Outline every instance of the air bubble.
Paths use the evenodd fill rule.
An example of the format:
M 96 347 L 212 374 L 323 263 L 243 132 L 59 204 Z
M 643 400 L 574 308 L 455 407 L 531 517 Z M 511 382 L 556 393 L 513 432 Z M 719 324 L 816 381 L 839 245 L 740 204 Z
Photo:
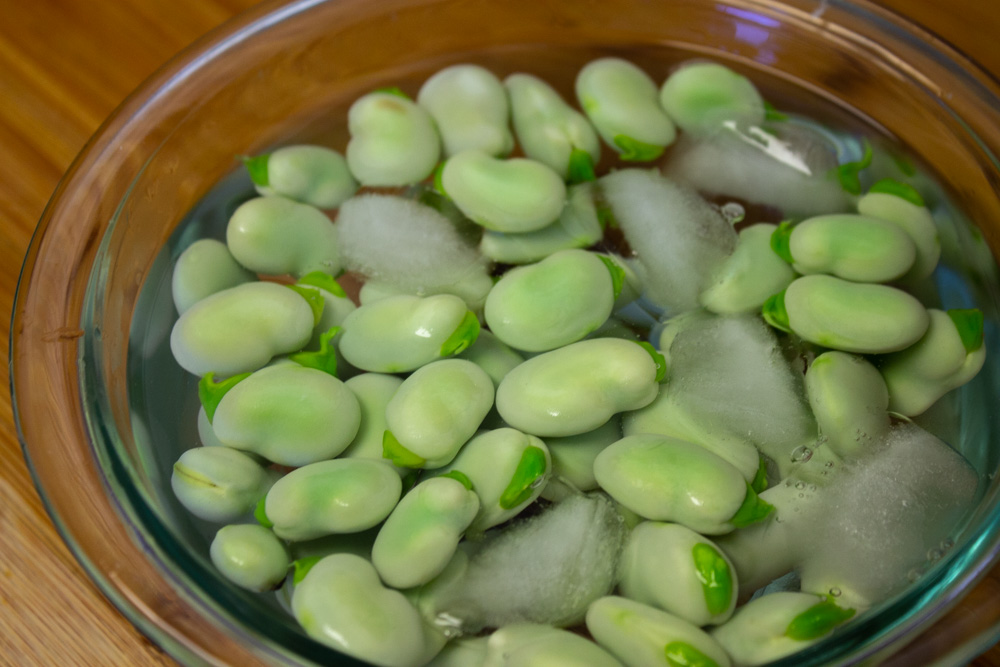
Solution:
M 920 579 L 922 575 L 916 568 L 909 570 L 907 576 L 908 582 L 914 583 Z
M 833 587 L 828 590 L 830 596 L 835 597 L 839 597 L 842 593 L 841 589 L 838 587 Z
M 940 544 L 941 549 L 946 551 L 950 549 L 954 546 L 954 541 L 950 538 L 942 541 Z
M 795 488 L 799 490 L 803 490 L 806 486 L 804 482 L 800 481 L 799 482 L 795 484 Z
M 803 446 L 799 446 L 791 453 L 791 463 L 803 463 L 807 461 L 812 457 L 813 451 L 809 447 Z
M 744 207 L 738 203 L 734 202 L 728 202 L 720 207 L 720 212 L 727 222 L 734 225 L 742 221 L 746 214 Z
M 935 562 L 939 560 L 944 556 L 943 552 L 939 549 L 935 548 L 931 549 L 927 552 L 927 560 L 931 562 Z

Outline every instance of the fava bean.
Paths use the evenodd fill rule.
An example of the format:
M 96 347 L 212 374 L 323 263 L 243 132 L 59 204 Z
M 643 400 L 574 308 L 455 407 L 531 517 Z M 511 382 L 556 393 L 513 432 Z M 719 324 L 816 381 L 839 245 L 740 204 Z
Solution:
M 484 370 L 493 382 L 495 388 L 499 386 L 504 377 L 512 370 L 523 362 L 524 358 L 517 352 L 504 343 L 488 330 L 482 330 L 474 343 L 457 357 L 473 362 Z
M 264 503 L 264 512 L 276 535 L 284 539 L 294 541 L 307 540 L 331 534 L 359 532 L 377 525 L 388 516 L 400 498 L 402 486 L 399 476 L 384 462 L 361 459 L 337 459 L 309 464 L 288 473 L 270 489 Z
M 930 212 L 923 206 L 919 206 L 893 194 L 878 192 L 869 192 L 857 201 L 857 210 L 861 215 L 888 221 L 897 225 L 907 233 L 915 245 L 916 255 L 914 265 L 900 280 L 911 282 L 921 280 L 931 275 L 937 265 L 941 251 L 939 235 Z
M 225 447 L 212 446 L 194 448 L 183 453 L 173 467 L 171 486 L 176 497 L 189 512 L 204 520 L 217 523 L 227 523 L 246 517 L 274 483 L 279 475 L 266 469 L 251 457 L 239 451 Z
M 622 437 L 621 419 L 616 415 L 604 425 L 590 432 L 562 438 L 548 438 L 544 440 L 552 459 L 552 476 L 543 488 L 541 496 L 549 501 L 559 501 L 571 494 L 583 491 L 590 491 L 600 488 L 593 471 L 594 460 L 605 448 Z
M 283 543 L 269 530 L 259 525 L 247 524 L 225 526 L 216 533 L 210 548 L 210 555 L 213 565 L 228 579 L 242 588 L 259 592 L 277 588 L 285 578 L 290 564 L 288 553 Z
M 277 195 L 323 209 L 335 209 L 357 191 L 358 185 L 351 173 L 344 157 L 338 152 L 325 147 L 312 145 L 292 145 L 279 148 L 269 154 L 263 154 L 244 160 L 258 193 L 263 196 Z
M 441 136 L 445 156 L 449 157 L 466 150 L 479 150 L 487 154 L 497 156 L 506 155 L 513 149 L 514 139 L 508 127 L 509 108 L 506 92 L 500 80 L 488 70 L 477 65 L 461 64 L 442 69 L 425 82 L 418 93 L 417 101 L 432 117 Z
M 402 379 L 391 375 L 372 373 L 363 373 L 344 382 L 358 400 L 361 416 L 359 429 L 351 443 L 339 456 L 343 459 L 369 459 L 383 461 L 383 439 L 386 428 L 385 415 L 386 407 L 402 383 Z M 392 465 L 393 469 L 402 476 L 406 475 L 410 470 Z
M 617 58 L 603 58 L 591 62 L 580 71 L 576 80 L 576 93 L 581 106 L 605 142 L 619 152 L 622 159 L 632 161 L 649 161 L 660 157 L 665 147 L 673 143 L 676 135 L 674 124 L 659 104 L 656 85 L 646 73 L 630 62 Z
M 469 219 L 489 230 L 508 233 L 532 232 L 543 228 L 558 219 L 566 200 L 566 187 L 557 173 L 542 163 L 522 158 L 498 160 L 480 151 L 468 150 L 449 158 L 441 173 L 441 183 L 446 193 Z
M 191 244 L 178 258 L 174 265 L 172 276 L 172 294 L 175 306 L 180 314 L 202 299 L 225 289 L 256 280 L 255 276 L 237 263 L 224 243 L 213 239 L 201 239 Z
M 704 307 L 713 312 L 726 315 L 746 313 L 758 310 L 769 297 L 785 289 L 797 277 L 791 267 L 771 249 L 771 236 L 778 227 L 772 224 L 760 223 L 744 228 L 740 232 L 734 252 L 723 261 L 710 286 L 701 293 L 699 300 Z
M 321 316 L 313 331 L 313 335 L 307 347 L 311 349 L 318 349 L 320 344 L 320 337 L 334 327 L 339 327 L 350 313 L 354 311 L 357 307 L 346 294 L 341 286 L 330 276 L 321 272 L 315 272 L 307 275 L 296 282 L 296 286 L 307 289 L 315 289 L 322 299 L 323 304 Z
M 387 405 L 385 418 L 387 429 L 383 439 L 384 457 L 398 466 L 410 468 L 435 468 L 448 464 L 476 431 L 493 405 L 494 390 L 491 378 L 474 363 L 460 359 L 450 359 L 431 363 L 419 369 L 406 379 Z
M 330 219 L 316 207 L 279 196 L 267 196 L 249 200 L 236 209 L 227 224 L 226 237 L 229 250 L 239 263 L 251 271 L 269 275 L 281 275 L 290 274 L 299 278 L 316 270 L 332 276 L 341 271 L 340 251 L 336 231 Z
M 348 127 L 351 137 L 346 150 L 347 163 L 353 176 L 364 186 L 399 186 L 417 183 L 431 175 L 440 157 L 440 139 L 431 116 L 422 108 L 404 96 L 388 92 L 374 92 L 359 98 L 348 111 Z
M 661 357 L 653 350 L 628 340 L 605 338 L 577 342 L 532 358 L 511 371 L 497 389 L 496 402 L 500 416 L 510 425 L 528 434 L 559 437 L 586 433 L 603 425 L 616 413 L 640 408 L 650 403 L 658 393 L 663 370 Z
M 616 295 L 615 284 L 624 282 L 623 272 L 613 261 L 583 250 L 564 250 L 551 255 L 539 263 L 512 269 L 501 277 L 487 297 L 484 312 L 486 323 L 498 338 L 512 347 L 531 352 L 547 351 L 578 341 L 605 322 L 611 313 Z
M 514 128 L 521 148 L 529 158 L 544 163 L 565 179 L 574 182 L 592 179 L 594 166 L 600 159 L 600 142 L 594 129 L 584 116 L 568 105 L 549 84 L 535 76 L 518 73 L 505 78 L 504 84 L 509 94 Z
M 769 299 L 763 308 L 765 319 L 773 326 L 791 332 L 812 343 L 837 350 L 867 354 L 878 354 L 902 350 L 919 340 L 927 330 L 929 319 L 926 309 L 917 299 L 899 289 L 882 285 L 854 283 L 831 276 L 815 275 L 801 277 L 792 282 L 785 292 Z
M 202 446 L 210 447 L 215 446 L 225 446 L 222 442 L 217 439 L 204 406 L 199 408 L 197 423 L 197 427 L 199 436 L 199 440 Z
M 174 357 L 182 368 L 198 376 L 213 372 L 225 377 L 264 367 L 274 356 L 302 349 L 310 340 L 315 322 L 313 311 L 307 301 L 295 291 L 274 283 L 254 282 L 224 290 L 201 300 L 182 314 L 172 329 L 170 343 Z
M 808 399 L 820 429 L 830 448 L 841 457 L 855 458 L 868 452 L 888 434 L 890 423 L 888 412 L 889 394 L 885 382 L 877 369 L 861 357 L 831 350 L 817 357 L 806 372 L 805 383 Z
M 486 655 L 481 667 L 620 667 L 621 663 L 595 644 L 577 634 L 545 625 L 533 624 L 513 624 L 499 629 L 488 637 Z
M 488 636 L 469 638 L 463 637 L 450 641 L 440 653 L 429 663 L 426 667 L 482 667 L 485 658 L 486 660 Z
M 758 91 L 749 79 L 720 64 L 708 62 L 691 62 L 684 64 L 669 76 L 660 89 L 659 100 L 667 114 L 684 132 L 706 134 L 716 131 L 727 121 L 742 126 L 759 126 L 765 121 L 765 104 Z

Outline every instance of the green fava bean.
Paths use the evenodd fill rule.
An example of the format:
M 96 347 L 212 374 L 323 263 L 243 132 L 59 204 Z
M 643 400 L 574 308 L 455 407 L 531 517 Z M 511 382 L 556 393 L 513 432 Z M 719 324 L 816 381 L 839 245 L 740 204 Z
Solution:
M 606 423 L 613 415 L 623 411 L 634 410 L 649 404 L 657 395 L 662 368 L 646 348 L 630 340 L 603 338 L 577 342 L 532 358 L 511 371 L 504 379 L 497 391 L 496 402 L 500 416 L 513 427 L 532 435 L 562 437 L 591 431 Z
M 809 367 L 805 376 L 805 385 L 808 399 L 822 434 L 833 451 L 841 457 L 854 458 L 871 451 L 889 433 L 890 419 L 888 414 L 889 394 L 885 382 L 877 369 L 861 357 L 835 351 L 831 351 L 818 356 Z
M 543 228 L 558 219 L 566 200 L 566 188 L 560 176 L 550 168 L 540 162 L 519 158 L 504 160 L 496 159 L 480 151 L 468 150 L 455 155 L 446 162 L 441 173 L 441 183 L 446 193 L 469 219 L 489 230 L 510 233 L 532 232 Z
M 541 496 L 548 500 L 557 502 L 574 493 L 582 491 L 590 491 L 600 488 L 593 471 L 594 459 L 608 446 L 622 438 L 621 418 L 615 416 L 606 424 L 591 432 L 562 438 L 548 438 L 544 440 L 552 460 L 552 477 L 542 490 Z
M 441 652 L 426 667 L 481 667 L 486 657 L 488 637 L 476 637 L 472 638 L 463 637 L 450 641 Z
M 595 459 L 594 472 L 598 483 L 612 498 L 641 516 L 650 520 L 677 522 L 701 534 L 720 535 L 762 519 L 774 508 L 759 499 L 738 469 L 706 449 L 694 444 L 664 436 L 646 434 L 625 437 L 607 448 Z
M 340 153 L 326 147 L 311 145 L 293 145 L 280 148 L 271 153 L 246 159 L 246 163 L 257 192 L 263 196 L 277 195 L 323 209 L 336 209 L 357 191 L 359 185 L 351 174 L 345 159 Z
M 568 188 L 568 201 L 556 221 L 538 231 L 509 234 L 487 230 L 483 233 L 479 247 L 482 254 L 496 262 L 511 264 L 526 264 L 539 261 L 560 250 L 589 247 L 602 239 L 603 231 L 593 197 L 593 187 L 586 182 Z
M 226 238 L 229 251 L 241 265 L 254 272 L 270 275 L 290 274 L 299 278 L 316 270 L 334 276 L 341 271 L 340 247 L 334 225 L 326 215 L 316 207 L 279 196 L 267 196 L 249 200 L 236 209 L 227 225 Z
M 694 62 L 685 64 L 671 74 L 660 89 L 659 99 L 668 116 L 685 132 L 707 134 L 717 130 L 727 121 L 743 126 L 759 126 L 765 121 L 765 104 L 758 91 L 749 79 L 720 64 L 707 62 Z
M 750 226 L 740 231 L 735 251 L 723 261 L 711 285 L 700 294 L 699 301 L 709 311 L 725 315 L 746 313 L 758 310 L 769 297 L 785 289 L 797 277 L 789 265 L 771 249 L 771 235 L 778 229 L 777 225 L 763 223 Z
M 547 165 L 565 179 L 573 179 L 575 162 L 583 162 L 583 167 L 589 166 L 591 173 L 595 164 L 600 160 L 600 142 L 594 129 L 584 116 L 568 105 L 552 87 L 540 78 L 528 74 L 518 73 L 505 78 L 504 84 L 509 94 L 514 128 L 520 145 L 527 156 Z
M 441 573 L 450 561 L 462 536 L 479 511 L 479 500 L 476 494 L 461 481 L 448 477 L 435 477 L 420 483 L 404 496 L 383 525 L 373 546 L 372 561 L 382 580 L 388 585 L 398 589 L 410 588 L 427 583 Z
M 853 615 L 853 610 L 840 608 L 819 596 L 806 593 L 790 592 L 779 592 L 762 596 L 741 607 L 729 622 L 713 630 L 712 635 L 724 648 L 737 664 L 752 666 L 771 662 L 796 652 L 815 643 Z
M 355 367 L 371 372 L 394 373 L 411 371 L 433 361 L 460 353 L 475 341 L 479 331 L 478 320 L 462 299 L 453 295 L 439 295 L 424 297 L 399 295 L 388 297 L 363 305 L 345 318 L 338 348 L 345 359 Z
M 440 155 L 440 140 L 432 118 L 424 109 L 405 97 L 387 92 L 374 92 L 359 98 L 348 111 L 348 126 L 351 136 L 346 152 L 347 161 L 352 174 L 363 186 L 401 186 L 417 183 L 430 176 L 438 162 Z
M 286 540 L 301 541 L 334 534 L 359 532 L 375 526 L 387 517 L 399 500 L 403 488 L 399 476 L 384 462 L 360 459 L 336 459 L 306 465 L 287 474 L 270 489 L 264 503 L 264 511 L 276 535 Z
M 265 366 L 274 356 L 300 350 L 310 339 L 315 321 L 311 307 L 302 296 L 286 287 L 272 283 L 252 282 L 219 292 L 201 300 L 183 313 L 173 327 L 170 343 L 174 357 L 180 366 L 189 372 L 201 376 L 211 372 L 226 376 L 252 371 Z
M 404 381 L 400 378 L 390 375 L 374 373 L 364 373 L 348 379 L 345 384 L 357 398 L 361 413 L 360 427 L 353 441 L 339 456 L 343 459 L 367 459 L 383 461 L 383 439 L 386 428 L 385 415 L 386 407 Z M 400 476 L 404 476 L 410 472 L 407 468 L 392 466 Z
M 586 618 L 587 629 L 600 645 L 628 665 L 675 667 L 730 667 L 731 663 L 724 649 L 709 635 L 687 621 L 653 607 L 620 597 L 608 596 L 595 601 L 588 610 Z
M 778 237 L 788 233 L 787 248 L 796 272 L 806 275 L 819 273 L 833 275 L 850 281 L 879 283 L 895 280 L 910 270 L 916 257 L 916 248 L 909 236 L 897 225 L 879 219 L 847 214 L 835 214 L 810 218 L 793 227 L 783 226 L 775 233 Z M 775 243 L 782 243 L 777 237 Z
M 580 340 L 603 324 L 611 314 L 615 299 L 614 279 L 608 267 L 600 256 L 583 250 L 564 250 L 550 256 L 539 263 L 512 269 L 499 280 L 487 297 L 484 312 L 485 321 L 495 335 L 505 343 L 517 349 L 534 352 L 551 350 Z
M 211 446 L 191 449 L 183 453 L 173 467 L 171 486 L 176 497 L 189 512 L 204 520 L 217 523 L 231 522 L 248 516 L 260 499 L 267 493 L 277 476 L 245 453 L 225 447 Z
M 929 326 L 929 317 L 925 308 L 917 299 L 898 289 L 882 285 L 854 283 L 831 276 L 815 275 L 797 278 L 783 294 L 771 298 L 763 307 L 765 319 L 773 326 L 789 330 L 807 341 L 832 349 L 865 354 L 880 354 L 905 349 L 921 338 Z
M 736 570 L 727 557 L 710 541 L 683 525 L 647 521 L 636 526 L 628 538 L 619 567 L 619 589 L 622 595 L 632 600 L 657 607 L 686 620 L 696 626 L 717 625 L 728 620 L 735 608 L 739 590 L 736 580 Z
M 444 636 L 427 626 L 413 605 L 400 592 L 383 587 L 374 567 L 364 559 L 350 554 L 335 554 L 327 557 L 318 562 L 295 589 L 292 601 L 292 610 L 296 619 L 310 637 L 355 658 L 387 667 L 418 667 L 427 663 L 445 644 Z
M 525 361 L 522 356 L 497 338 L 494 334 L 487 330 L 482 330 L 477 340 L 467 349 L 457 357 L 473 362 L 485 371 L 493 382 L 495 388 L 499 386 L 504 377 L 512 370 Z
M 466 150 L 479 150 L 490 155 L 507 155 L 514 147 L 514 139 L 508 127 L 509 110 L 506 92 L 500 80 L 488 70 L 476 65 L 463 64 L 448 67 L 438 72 L 425 82 L 418 93 L 417 101 L 433 118 L 441 136 L 445 155 L 449 157 Z
M 524 623 L 505 626 L 494 632 L 488 639 L 485 658 L 481 667 L 621 667 L 621 663 L 594 643 L 575 633 L 545 625 Z
M 270 530 L 259 525 L 248 524 L 225 526 L 217 532 L 210 548 L 210 557 L 216 568 L 228 579 L 242 588 L 259 592 L 274 589 L 284 581 L 290 565 L 289 555 L 284 545 Z
M 224 243 L 213 239 L 201 239 L 191 244 L 177 259 L 172 274 L 172 294 L 175 306 L 180 314 L 202 299 L 225 289 L 256 280 L 255 276 L 237 263 Z
M 514 517 L 539 497 L 551 472 L 551 459 L 547 446 L 539 439 L 509 427 L 479 433 L 464 446 L 445 471 L 457 471 L 469 479 L 480 501 L 478 514 L 470 527 L 470 531 L 481 533 Z
M 979 372 L 985 362 L 986 348 L 982 341 L 983 322 L 981 311 L 944 311 L 929 309 L 930 325 L 923 337 L 910 348 L 886 357 L 879 368 L 888 388 L 888 409 L 911 417 L 921 414 L 944 394 L 968 382 Z M 958 328 L 960 322 L 965 331 Z
M 431 363 L 419 369 L 406 379 L 386 407 L 386 432 L 383 442 L 385 458 L 399 466 L 414 468 L 436 468 L 450 463 L 460 449 L 474 434 L 493 405 L 494 389 L 492 381 L 485 371 L 472 362 L 460 359 L 450 359 Z
M 636 161 L 650 161 L 659 157 L 665 147 L 673 143 L 676 136 L 674 124 L 659 104 L 656 84 L 645 72 L 630 62 L 616 58 L 603 58 L 591 62 L 580 71 L 576 80 L 576 93 L 582 108 L 605 142 L 619 152 L 623 160 Z
M 358 431 L 361 417 L 357 399 L 342 381 L 323 371 L 291 364 L 282 364 L 257 371 L 230 389 L 219 403 L 212 421 L 213 430 L 220 441 L 231 447 L 252 452 L 281 465 L 299 466 L 331 458 L 339 454 L 351 443 Z
M 869 192 L 857 201 L 857 210 L 861 215 L 888 221 L 897 225 L 910 236 L 916 248 L 916 259 L 911 269 L 900 279 L 906 282 L 919 281 L 931 275 L 937 265 L 941 252 L 941 246 L 938 232 L 930 212 L 925 206 L 919 206 L 893 194 L 877 192 Z
M 199 440 L 202 446 L 208 447 L 219 446 L 225 446 L 217 437 L 215 434 L 205 409 L 202 405 L 199 409 L 197 420 L 197 427 L 199 436 Z

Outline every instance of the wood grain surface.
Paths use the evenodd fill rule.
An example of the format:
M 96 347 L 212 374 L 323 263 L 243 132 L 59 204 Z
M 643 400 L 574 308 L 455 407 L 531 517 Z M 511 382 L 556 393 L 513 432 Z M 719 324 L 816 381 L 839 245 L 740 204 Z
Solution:
M 251 0 L 0 0 L 0 255 L 0 312 L 9 317 L 20 265 L 34 227 L 56 183 L 91 134 L 126 95 L 174 53 L 236 13 L 255 3 Z M 63 544 L 43 508 L 23 460 L 12 416 L 10 396 L 0 396 L 0 665 L 173 665 L 173 661 L 132 627 L 100 594 Z M 1000 52 L 995 43 L 1000 30 L 1000 2 L 976 0 L 883 0 L 885 4 L 935 30 L 996 73 L 1000 73 Z M 994 648 L 975 662 L 981 667 L 1000 665 L 1000 650 Z M 0 334 L 3 349 L 7 348 L 9 329 L 6 319 Z M 7 358 L 3 355 L 4 376 L 7 372 Z

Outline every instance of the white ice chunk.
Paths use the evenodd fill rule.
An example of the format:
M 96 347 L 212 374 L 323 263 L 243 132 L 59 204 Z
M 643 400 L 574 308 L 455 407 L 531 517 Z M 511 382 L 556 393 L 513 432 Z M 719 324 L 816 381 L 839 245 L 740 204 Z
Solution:
M 695 192 L 663 177 L 655 170 L 627 169 L 609 174 L 600 181 L 604 197 L 611 209 L 629 244 L 638 257 L 637 267 L 648 298 L 659 306 L 677 312 L 698 308 L 698 295 L 709 283 L 717 268 L 735 247 L 737 235 L 725 218 Z

